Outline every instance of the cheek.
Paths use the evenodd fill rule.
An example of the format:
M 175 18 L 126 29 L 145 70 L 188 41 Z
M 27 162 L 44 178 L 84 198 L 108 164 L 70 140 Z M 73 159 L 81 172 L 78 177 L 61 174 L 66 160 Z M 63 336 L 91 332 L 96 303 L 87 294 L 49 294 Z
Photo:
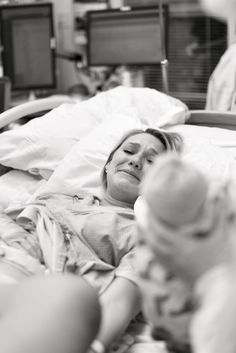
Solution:
M 113 159 L 109 162 L 109 164 L 107 168 L 107 174 L 110 175 L 114 175 L 118 167 L 123 163 L 124 163 L 124 158 L 121 158 L 120 154 L 118 151 L 114 157 L 113 155 Z
M 141 177 L 140 175 L 141 180 L 142 182 L 142 180 L 146 174 L 149 170 L 151 166 L 151 164 L 149 164 L 145 163 L 144 165 L 143 163 L 143 167 L 141 173 Z
M 110 162 L 111 166 L 112 164 L 113 166 L 118 164 L 121 163 L 126 156 L 123 151 L 117 150 L 113 156 L 112 160 Z
M 150 163 L 149 164 L 146 160 L 143 164 L 143 176 L 150 170 L 153 165 L 154 162 Z

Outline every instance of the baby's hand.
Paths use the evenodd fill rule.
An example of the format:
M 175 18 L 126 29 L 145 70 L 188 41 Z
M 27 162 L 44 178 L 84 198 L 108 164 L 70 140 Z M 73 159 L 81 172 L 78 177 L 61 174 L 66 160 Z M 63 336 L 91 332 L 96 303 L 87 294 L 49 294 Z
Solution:
M 169 295 L 168 295 L 167 299 L 163 302 L 162 310 L 165 315 L 170 315 L 172 316 L 187 313 L 192 312 L 193 308 L 193 304 L 192 295 L 190 291 L 180 280 L 173 278 L 172 279 L 166 282 L 167 291 Z

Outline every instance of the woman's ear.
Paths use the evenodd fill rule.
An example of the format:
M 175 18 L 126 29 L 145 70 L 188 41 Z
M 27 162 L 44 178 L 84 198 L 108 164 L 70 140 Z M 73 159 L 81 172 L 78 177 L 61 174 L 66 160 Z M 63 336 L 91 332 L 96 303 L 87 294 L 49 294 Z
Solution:
M 109 168 L 110 163 L 107 163 L 105 167 L 105 173 L 107 173 Z

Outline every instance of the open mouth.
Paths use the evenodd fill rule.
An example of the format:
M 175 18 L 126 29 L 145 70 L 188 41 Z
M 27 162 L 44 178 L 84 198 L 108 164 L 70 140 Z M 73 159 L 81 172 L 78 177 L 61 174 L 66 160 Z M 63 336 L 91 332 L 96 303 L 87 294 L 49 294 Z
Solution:
M 126 170 L 120 170 L 118 171 L 126 174 L 134 178 L 139 182 L 140 182 L 140 180 L 138 176 L 134 173 L 130 171 Z

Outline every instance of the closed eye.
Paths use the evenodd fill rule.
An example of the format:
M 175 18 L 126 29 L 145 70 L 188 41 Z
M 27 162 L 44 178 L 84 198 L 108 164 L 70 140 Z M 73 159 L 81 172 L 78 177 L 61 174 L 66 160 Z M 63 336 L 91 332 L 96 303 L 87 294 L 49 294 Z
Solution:
M 150 156 L 146 158 L 146 160 L 148 164 L 152 164 L 154 162 L 156 155 L 154 156 Z
M 132 154 L 131 155 L 135 153 L 131 150 L 125 149 L 124 148 L 124 152 L 128 154 Z

